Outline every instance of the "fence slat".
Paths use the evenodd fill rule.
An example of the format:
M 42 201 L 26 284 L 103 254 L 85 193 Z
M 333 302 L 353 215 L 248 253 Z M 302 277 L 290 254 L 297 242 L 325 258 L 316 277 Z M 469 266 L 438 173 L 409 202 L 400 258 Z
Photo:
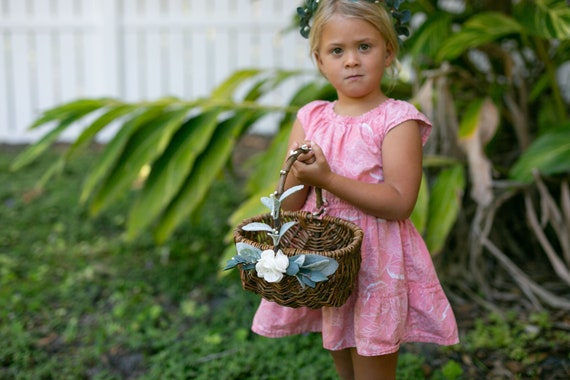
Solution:
M 0 142 L 9 140 L 10 135 L 8 129 L 8 127 L 11 123 L 9 111 L 9 100 L 8 91 L 9 79 L 7 75 L 7 54 L 0 54 Z M 0 35 L 0 52 L 8 52 L 8 48 L 6 43 L 7 37 Z
M 188 96 L 189 92 L 185 76 L 184 63 L 187 59 L 185 52 L 186 47 L 185 44 L 185 38 L 184 29 L 171 27 L 167 31 L 168 38 L 166 47 L 167 53 L 167 61 L 165 69 L 165 80 L 167 83 L 167 95 L 173 95 L 183 97 Z M 169 19 L 174 19 L 181 16 L 187 15 L 187 7 L 182 0 L 168 0 L 167 5 L 166 14 Z
M 135 101 L 171 95 L 189 99 L 208 95 L 214 87 L 236 70 L 251 67 L 313 68 L 306 54 L 306 42 L 295 34 L 277 35 L 288 26 L 296 5 L 284 0 L 100 0 L 0 0 L 0 142 L 34 141 L 39 134 L 25 131 L 29 124 L 44 110 L 79 97 L 115 97 L 128 101 Z M 278 94 L 273 99 L 281 102 L 285 97 Z

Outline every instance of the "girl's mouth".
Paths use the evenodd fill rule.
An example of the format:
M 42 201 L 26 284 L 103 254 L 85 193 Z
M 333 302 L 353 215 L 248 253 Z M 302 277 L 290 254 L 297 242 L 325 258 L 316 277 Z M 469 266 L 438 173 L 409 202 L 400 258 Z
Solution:
M 362 75 L 354 74 L 356 75 L 351 75 L 346 78 L 348 80 L 354 80 L 358 79 L 362 77 Z

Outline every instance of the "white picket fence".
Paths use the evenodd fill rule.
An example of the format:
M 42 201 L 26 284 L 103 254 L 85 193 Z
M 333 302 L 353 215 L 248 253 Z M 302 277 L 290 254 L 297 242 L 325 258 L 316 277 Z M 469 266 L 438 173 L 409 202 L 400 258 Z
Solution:
M 107 96 L 132 101 L 172 95 L 188 99 L 206 95 L 218 84 L 236 70 L 249 67 L 315 70 L 308 53 L 308 44 L 296 31 L 282 32 L 289 26 L 299 1 L 283 0 L 0 0 L 0 143 L 20 143 L 35 141 L 44 131 L 27 131 L 29 126 L 43 110 L 78 98 Z M 63 139 L 73 138 L 75 132 L 69 131 Z M 277 101 L 285 101 L 286 93 Z

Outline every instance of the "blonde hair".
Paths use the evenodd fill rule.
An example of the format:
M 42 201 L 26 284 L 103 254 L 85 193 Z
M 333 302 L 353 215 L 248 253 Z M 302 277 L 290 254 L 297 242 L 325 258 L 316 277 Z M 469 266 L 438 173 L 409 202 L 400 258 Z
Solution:
M 398 37 L 396 32 L 390 15 L 382 3 L 383 1 L 374 2 L 362 0 L 320 0 L 309 35 L 309 42 L 312 56 L 314 57 L 317 53 L 320 45 L 322 32 L 325 26 L 334 15 L 341 15 L 347 17 L 366 21 L 376 28 L 385 40 L 388 47 L 394 56 L 390 69 L 393 76 L 398 72 L 399 64 L 397 60 L 399 49 Z

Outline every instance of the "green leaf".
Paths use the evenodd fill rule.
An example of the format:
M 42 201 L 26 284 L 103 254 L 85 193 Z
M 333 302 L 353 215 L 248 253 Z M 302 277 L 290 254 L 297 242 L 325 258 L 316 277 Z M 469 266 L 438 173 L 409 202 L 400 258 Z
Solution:
M 482 107 L 485 99 L 480 98 L 474 100 L 469 104 L 462 117 L 461 122 L 459 128 L 458 137 L 461 139 L 465 139 L 471 137 L 477 133 L 478 133 L 479 123 L 481 112 Z
M 290 221 L 282 225 L 280 229 L 279 234 L 282 238 L 283 237 L 289 229 L 298 223 L 299 222 L 294 221 Z
M 240 256 L 247 262 L 251 262 L 249 263 L 255 262 L 261 258 L 261 253 L 262 251 L 260 249 L 250 245 L 242 242 L 238 242 L 237 244 L 236 242 L 236 248 L 239 256 Z
M 266 208 L 258 201 L 263 195 L 275 190 L 276 183 L 272 183 L 274 184 L 269 184 L 266 188 L 259 190 L 258 193 L 252 195 L 236 209 L 228 219 L 228 224 L 231 226 L 236 226 L 244 220 L 267 212 Z M 231 229 L 224 238 L 224 242 L 231 242 L 233 238 L 233 232 Z
M 244 98 L 245 101 L 256 101 L 262 96 L 279 87 L 282 83 L 291 78 L 302 73 L 299 71 L 294 71 L 278 70 L 274 72 L 271 72 L 268 77 L 264 77 L 257 81 L 250 89 Z
M 319 271 L 326 276 L 329 276 L 335 273 L 338 268 L 338 263 L 335 259 L 323 256 L 311 254 L 305 254 L 305 259 L 302 265 L 300 265 L 301 269 L 306 269 L 312 271 Z
M 455 222 L 461 208 L 463 195 L 465 187 L 465 175 L 462 165 L 455 165 L 450 168 L 443 170 L 437 178 L 431 190 L 429 206 L 429 216 L 426 233 L 426 243 L 429 250 L 433 255 L 440 253 Z
M 140 128 L 163 113 L 165 105 L 152 105 L 147 108 L 141 106 L 140 112 L 136 112 L 129 120 L 124 123 L 112 139 L 107 144 L 101 156 L 87 177 L 83 186 L 80 198 L 81 202 L 85 202 L 90 198 L 96 187 L 111 171 L 113 166 L 115 165 L 128 142 L 131 136 Z
M 280 124 L 279 130 L 265 153 L 254 158 L 248 164 L 254 166 L 255 170 L 253 174 L 250 178 L 247 185 L 247 192 L 252 193 L 259 194 L 259 189 L 265 189 L 271 186 L 274 189 L 269 192 L 274 191 L 279 178 L 279 173 L 283 165 L 288 148 L 288 139 L 296 114 L 286 114 Z M 319 81 L 315 81 L 303 86 L 300 90 L 295 93 L 290 103 L 291 106 L 301 106 L 313 100 L 321 98 L 328 93 L 329 85 Z
M 273 231 L 273 227 L 265 223 L 255 222 L 253 222 L 243 226 L 243 230 L 246 231 L 266 231 L 271 232 Z
M 96 214 L 107 207 L 127 191 L 131 186 L 139 174 L 142 167 L 150 163 L 159 155 L 163 152 L 171 137 L 184 121 L 189 111 L 188 107 L 181 107 L 183 108 L 167 111 L 155 119 L 150 121 L 132 134 L 126 144 L 124 149 L 115 166 L 103 182 L 102 185 L 95 194 L 90 206 L 91 213 Z
M 76 153 L 92 141 L 99 132 L 110 123 L 117 120 L 127 114 L 136 110 L 139 106 L 135 104 L 120 104 L 110 108 L 89 125 L 78 137 L 72 145 L 70 146 L 65 155 L 66 160 L 69 160 Z
M 75 112 L 66 111 L 66 116 L 56 127 L 46 134 L 37 142 L 32 145 L 18 156 L 16 158 L 11 166 L 11 170 L 18 170 L 32 162 L 34 160 L 46 150 L 51 144 L 55 142 L 62 132 L 75 122 L 104 105 L 100 102 L 90 102 L 87 104 L 83 103 L 84 107 L 74 111 Z
M 287 267 L 286 274 L 290 276 L 296 276 L 299 271 L 299 264 L 298 264 L 290 259 L 289 266 Z
M 309 275 L 309 277 L 312 281 L 316 282 L 320 282 L 328 280 L 328 279 L 329 278 L 319 271 L 312 271 Z
M 565 0 L 536 0 L 532 1 L 521 1 L 514 9 L 514 13 L 516 18 L 525 28 L 527 32 L 535 36 L 547 39 L 553 39 L 566 40 L 570 39 L 570 7 Z
M 422 173 L 422 179 L 415 207 L 410 217 L 410 219 L 416 228 L 420 233 L 423 233 L 426 227 L 428 217 L 429 203 L 429 191 L 426 178 L 425 173 Z
M 116 103 L 116 100 L 109 98 L 102 98 L 100 99 L 80 99 L 72 101 L 44 111 L 40 117 L 30 126 L 30 130 L 36 128 L 44 124 L 54 121 L 61 121 L 75 114 L 88 110 L 94 110 Z
M 513 166 L 509 174 L 511 179 L 527 183 L 533 182 L 533 171 L 536 170 L 545 175 L 551 175 L 570 172 L 570 122 L 566 122 L 566 124 L 545 133 L 534 141 Z
M 260 74 L 261 70 L 259 69 L 244 69 L 246 70 L 241 70 L 234 73 L 226 80 L 212 92 L 210 97 L 213 99 L 232 99 L 233 96 L 237 88 L 242 85 L 245 81 L 250 79 L 255 76 Z
M 259 195 L 261 189 L 271 189 L 267 192 L 263 193 L 265 195 L 275 191 L 279 178 L 280 171 L 283 165 L 288 146 L 288 140 L 289 130 L 282 130 L 278 132 L 265 152 L 261 155 L 256 156 L 246 164 L 255 168 L 247 183 L 247 193 Z M 255 201 L 259 203 L 259 197 Z
M 159 242 L 165 242 L 179 224 L 192 213 L 204 198 L 211 186 L 213 180 L 226 163 L 232 152 L 237 137 L 241 135 L 246 127 L 250 125 L 250 121 L 255 117 L 255 113 L 240 113 L 237 117 L 226 120 L 217 128 L 208 146 L 197 159 L 191 175 L 187 177 L 179 192 L 165 210 L 155 230 L 155 239 Z M 259 197 L 256 202 L 259 204 Z
M 303 283 L 311 288 L 315 288 L 316 284 L 316 283 L 309 278 L 308 275 L 305 275 L 301 276 L 302 283 Z M 299 277 L 298 275 L 297 277 Z
M 304 187 L 304 185 L 298 185 L 290 188 L 283 192 L 284 193 L 280 196 L 279 201 L 281 202 L 287 198 L 289 196 L 303 189 Z
M 470 49 L 489 43 L 509 34 L 517 34 L 523 32 L 524 28 L 515 20 L 503 14 L 494 12 L 487 12 L 477 14 L 470 19 L 466 21 L 461 30 L 450 37 L 444 43 L 436 57 L 439 62 L 456 58 Z
M 216 127 L 221 109 L 215 109 L 196 116 L 186 121 L 173 136 L 164 152 L 152 165 L 150 174 L 141 192 L 131 209 L 127 225 L 129 237 L 134 237 L 160 214 L 180 189 L 186 177 L 190 174 L 196 158 L 206 147 Z
M 413 56 L 435 57 L 441 49 L 442 45 L 446 40 L 445 36 L 449 36 L 451 32 L 451 25 L 452 19 L 450 13 L 438 12 L 429 16 L 423 24 L 415 31 L 410 39 L 406 40 L 406 47 Z

